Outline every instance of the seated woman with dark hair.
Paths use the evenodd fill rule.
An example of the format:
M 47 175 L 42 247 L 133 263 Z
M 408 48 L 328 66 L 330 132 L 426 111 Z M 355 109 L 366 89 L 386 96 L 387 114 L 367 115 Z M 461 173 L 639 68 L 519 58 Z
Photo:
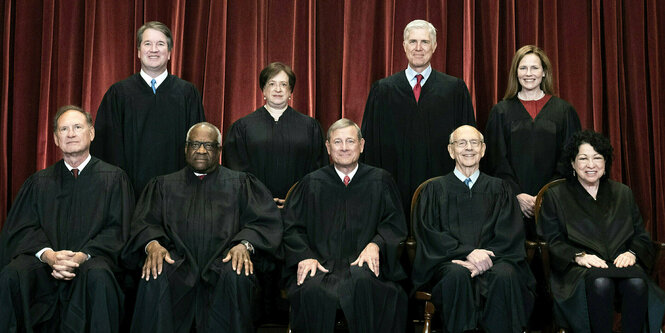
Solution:
M 540 213 L 539 232 L 549 244 L 552 273 L 551 278 L 551 288 L 555 303 L 555 313 L 560 325 L 570 328 L 575 332 L 611 332 L 614 300 L 619 299 L 623 332 L 641 332 L 645 329 L 650 332 L 658 332 L 663 315 L 665 303 L 665 293 L 652 282 L 646 272 L 653 265 L 654 249 L 631 190 L 625 185 L 608 179 L 611 167 L 613 149 L 608 139 L 598 133 L 589 131 L 575 133 L 564 148 L 563 155 L 567 169 L 565 182 L 553 186 L 545 193 Z

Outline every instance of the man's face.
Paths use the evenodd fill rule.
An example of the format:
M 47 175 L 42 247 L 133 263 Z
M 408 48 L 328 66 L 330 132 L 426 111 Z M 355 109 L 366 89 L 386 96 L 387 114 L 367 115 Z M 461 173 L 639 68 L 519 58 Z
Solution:
M 470 126 L 464 126 L 464 127 L 457 129 L 453 137 L 454 142 L 448 145 L 448 150 L 451 158 L 455 160 L 457 168 L 461 171 L 467 168 L 478 168 L 480 160 L 484 155 L 486 146 L 481 140 L 479 132 L 474 128 Z
M 54 139 L 55 143 L 62 151 L 64 155 L 76 155 L 84 153 L 88 153 L 90 145 L 94 138 L 94 127 L 88 125 L 85 115 L 77 110 L 69 110 L 62 114 L 57 121 L 57 127 L 54 133 Z
M 151 73 L 156 73 L 161 74 L 166 68 L 167 64 L 170 59 L 171 52 L 168 48 L 167 39 L 163 33 L 153 29 L 147 29 L 143 32 L 141 46 L 138 51 L 138 56 L 141 62 L 141 66 L 144 71 Z
M 430 35 L 427 29 L 411 29 L 408 37 L 403 43 L 404 48 L 410 67 L 416 71 L 421 72 L 429 66 L 431 58 L 437 46 L 436 41 L 430 40 Z
M 217 139 L 217 134 L 215 130 L 206 126 L 200 126 L 193 129 L 190 134 L 185 150 L 187 163 L 198 173 L 209 173 L 215 170 L 219 165 L 219 158 L 220 148 Z
M 364 139 L 358 140 L 358 134 L 356 128 L 353 126 L 343 127 L 332 132 L 330 139 L 326 143 L 327 150 L 333 162 L 338 169 L 343 168 L 352 168 L 356 165 L 360 155 L 363 151 L 365 142 Z

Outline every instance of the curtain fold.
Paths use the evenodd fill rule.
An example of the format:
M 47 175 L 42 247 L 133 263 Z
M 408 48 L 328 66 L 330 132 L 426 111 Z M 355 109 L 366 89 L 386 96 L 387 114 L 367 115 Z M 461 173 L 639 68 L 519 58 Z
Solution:
M 487 1 L 483 0 L 402 0 L 330 1 L 322 0 L 188 1 L 184 0 L 78 1 L 0 0 L 2 10 L 0 75 L 0 226 L 4 221 L 14 195 L 28 176 L 61 158 L 52 138 L 51 121 L 58 106 L 78 103 L 94 115 L 108 86 L 139 70 L 135 32 L 145 21 L 160 20 L 173 30 L 174 46 L 168 71 L 194 83 L 201 92 L 207 119 L 225 132 L 232 123 L 264 104 L 258 84 L 258 72 L 271 61 L 283 61 L 292 67 L 298 77 L 291 104 L 295 109 L 318 119 L 324 129 L 342 116 L 360 123 L 371 83 L 407 68 L 402 43 L 404 25 L 417 17 L 432 22 L 438 30 L 437 46 L 432 63 L 434 69 L 465 79 L 472 96 L 479 127 L 482 131 L 492 106 L 503 97 L 510 63 L 515 50 L 525 44 L 539 44 L 552 60 L 556 93 L 577 108 L 583 126 L 607 134 L 616 150 L 612 178 L 628 184 L 635 194 L 649 230 L 656 239 L 665 240 L 665 126 L 663 84 L 665 69 L 661 55 L 665 50 L 665 5 L 657 0 L 528 0 Z

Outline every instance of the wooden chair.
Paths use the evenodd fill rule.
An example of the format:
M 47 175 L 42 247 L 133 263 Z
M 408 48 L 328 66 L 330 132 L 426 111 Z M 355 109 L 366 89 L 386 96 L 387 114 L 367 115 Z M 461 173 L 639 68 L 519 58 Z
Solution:
M 653 244 L 656 251 L 655 260 L 650 273 L 653 279 L 658 283 L 659 281 L 659 273 L 665 259 L 665 243 L 653 241 Z M 541 189 L 537 195 L 534 209 L 535 223 L 538 224 L 540 217 L 540 211 L 544 194 L 551 186 L 565 182 L 567 180 L 562 178 L 550 182 L 541 188 Z M 549 251 L 548 244 L 544 241 L 539 241 L 538 243 L 543 259 L 543 264 L 544 276 L 547 282 L 548 290 L 549 292 L 550 284 L 550 276 L 551 272 L 549 262 Z M 552 326 L 560 333 L 565 333 L 566 329 L 561 327 L 557 327 L 556 322 Z

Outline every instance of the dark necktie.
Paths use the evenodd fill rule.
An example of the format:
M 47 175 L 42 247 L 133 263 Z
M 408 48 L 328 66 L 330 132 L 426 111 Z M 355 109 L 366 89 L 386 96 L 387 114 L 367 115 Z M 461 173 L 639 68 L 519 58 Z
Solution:
M 346 175 L 343 180 L 345 186 L 349 186 L 348 185 L 350 181 L 350 177 L 347 175 Z
M 74 178 L 77 179 L 79 173 L 79 169 L 75 168 L 71 170 L 72 173 Z
M 151 87 L 153 91 L 153 94 L 156 94 L 156 81 L 157 80 L 153 79 L 151 81 Z
M 465 185 L 470 188 L 470 186 L 469 186 L 472 181 L 470 178 L 468 178 L 464 180 Z
M 421 91 L 421 85 L 420 83 L 423 78 L 423 77 L 421 74 L 417 74 L 416 76 L 417 82 L 413 89 L 414 96 L 417 102 L 418 102 Z

